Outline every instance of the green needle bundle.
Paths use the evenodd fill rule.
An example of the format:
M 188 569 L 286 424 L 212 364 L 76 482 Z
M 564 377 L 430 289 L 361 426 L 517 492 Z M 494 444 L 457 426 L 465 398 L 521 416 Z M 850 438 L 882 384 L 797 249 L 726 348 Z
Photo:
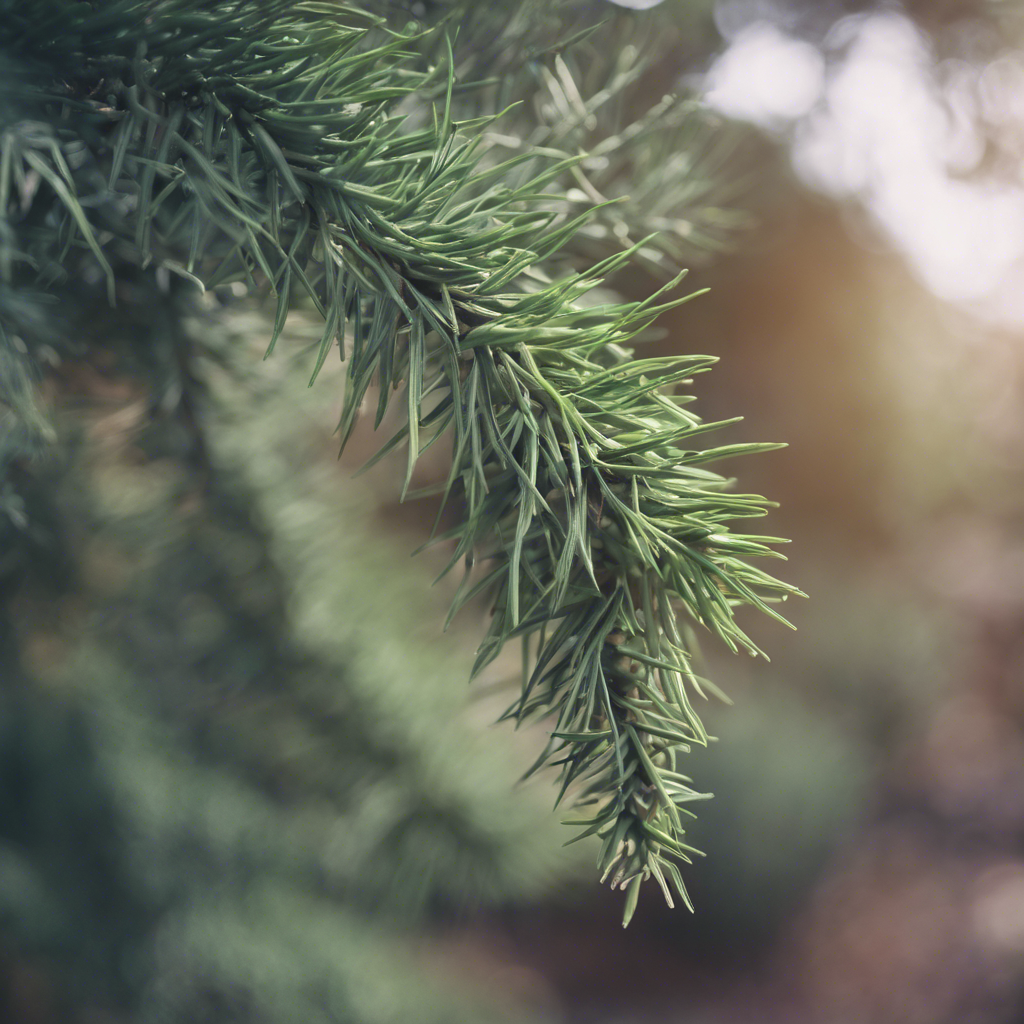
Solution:
M 677 862 L 689 860 L 683 820 L 702 795 L 682 769 L 682 754 L 708 739 L 693 702 L 716 689 L 694 671 L 692 629 L 703 625 L 733 649 L 758 650 L 735 621 L 735 609 L 750 604 L 779 619 L 776 602 L 797 591 L 748 562 L 773 553 L 777 539 L 731 532 L 729 523 L 766 513 L 765 499 L 737 493 L 707 464 L 774 447 L 762 444 L 703 446 L 703 435 L 734 421 L 702 423 L 680 390 L 715 361 L 710 357 L 634 358 L 633 351 L 662 312 L 693 297 L 677 294 L 678 272 L 642 301 L 621 301 L 607 290 L 614 274 L 638 263 L 665 270 L 703 238 L 715 244 L 732 228 L 701 175 L 703 124 L 689 105 L 669 97 L 651 109 L 637 108 L 646 39 L 658 58 L 654 18 L 598 3 L 518 4 L 489 16 L 479 4 L 354 4 L 344 0 L 0 0 L 0 342 L 8 415 L 2 509 L 12 552 L 26 532 L 15 478 L 53 438 L 30 387 L 57 363 L 81 358 L 101 342 L 69 337 L 60 319 L 87 291 L 123 305 L 147 287 L 178 296 L 237 285 L 277 296 L 269 357 L 295 304 L 313 307 L 324 324 L 309 367 L 310 383 L 330 357 L 343 359 L 347 376 L 339 429 L 343 446 L 365 406 L 379 426 L 393 401 L 401 403 L 405 423 L 380 449 L 407 451 L 406 497 L 418 458 L 437 442 L 450 447 L 450 471 L 436 489 L 457 522 L 437 537 L 466 572 L 452 611 L 486 592 L 494 610 L 475 665 L 479 672 L 513 639 L 523 644 L 523 685 L 508 717 L 551 719 L 550 741 L 539 763 L 560 766 L 560 796 L 571 791 L 581 836 L 598 834 L 600 877 L 627 891 L 626 923 L 647 877 L 689 903 Z M 195 342 L 177 341 L 170 359 L 125 343 L 117 355 L 146 378 L 155 409 L 171 410 L 193 436 L 192 458 L 215 473 L 204 439 Z M 625 198 L 624 177 L 651 203 Z M 559 31 L 539 46 L 536 33 Z

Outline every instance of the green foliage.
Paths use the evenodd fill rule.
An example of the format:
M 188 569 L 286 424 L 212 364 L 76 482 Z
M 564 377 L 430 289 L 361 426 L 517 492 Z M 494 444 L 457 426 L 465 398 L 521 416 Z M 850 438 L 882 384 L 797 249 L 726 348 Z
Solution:
M 2 265 L 7 286 L 52 287 L 70 275 L 101 284 L 112 301 L 132 275 L 151 268 L 210 289 L 236 282 L 276 292 L 277 314 L 266 352 L 273 351 L 293 303 L 308 301 L 325 320 L 310 375 L 315 378 L 336 345 L 348 377 L 339 427 L 343 445 L 374 386 L 378 426 L 396 395 L 407 422 L 382 449 L 407 448 L 406 495 L 417 460 L 438 439 L 451 438 L 451 470 L 439 491 L 461 517 L 440 539 L 455 542 L 450 567 L 462 562 L 466 572 L 453 611 L 485 590 L 493 596 L 493 617 L 477 659 L 478 672 L 513 638 L 524 645 L 523 691 L 508 716 L 551 715 L 554 724 L 543 762 L 561 766 L 561 794 L 573 787 L 583 832 L 601 836 L 601 876 L 627 891 L 627 922 L 643 879 L 655 876 L 671 903 L 670 884 L 687 900 L 676 860 L 690 858 L 682 821 L 700 795 L 680 769 L 679 756 L 708 738 L 692 701 L 715 689 L 693 670 L 689 621 L 704 626 L 734 649 L 757 650 L 733 618 L 737 607 L 750 604 L 780 619 L 773 603 L 796 591 L 747 562 L 772 553 L 774 538 L 731 533 L 729 522 L 765 513 L 763 498 L 729 493 L 730 482 L 704 465 L 773 446 L 748 443 L 699 448 L 701 435 L 733 421 L 702 423 L 679 390 L 714 361 L 704 356 L 634 360 L 632 353 L 660 313 L 693 296 L 672 297 L 682 273 L 644 301 L 620 302 L 600 293 L 614 273 L 642 258 L 663 267 L 690 246 L 646 237 L 647 228 L 700 223 L 707 189 L 693 187 L 693 161 L 665 159 L 690 131 L 687 108 L 673 99 L 633 120 L 626 103 L 602 126 L 602 114 L 624 96 L 642 69 L 635 51 L 624 47 L 595 93 L 575 85 L 573 45 L 588 46 L 584 4 L 555 7 L 563 27 L 577 17 L 562 46 L 526 51 L 512 81 L 540 81 L 554 105 L 546 123 L 527 133 L 525 113 L 510 117 L 513 144 L 484 141 L 503 121 L 459 118 L 474 89 L 501 101 L 501 87 L 464 73 L 448 43 L 455 23 L 398 27 L 352 3 L 279 0 L 107 0 L 91 3 L 1 1 L 0 53 L 17 54 L 26 70 L 14 80 L 20 109 L 4 123 L 0 183 Z M 5 309 L 3 347 L 41 355 Z M 617 221 L 614 182 L 639 175 L 639 191 Z M 649 202 L 673 180 L 693 215 Z M 523 3 L 509 20 L 525 42 L 532 3 Z M 596 263 L 582 259 L 597 239 L 609 244 Z
M 467 652 L 439 654 L 424 602 L 428 579 L 369 529 L 316 432 L 325 393 L 306 390 L 304 361 L 281 359 L 262 365 L 245 339 L 253 320 L 220 316 L 205 325 L 248 371 L 220 375 L 215 409 L 204 423 L 218 479 L 200 498 L 187 465 L 153 436 L 103 443 L 92 430 L 77 441 L 65 434 L 104 420 L 94 409 L 61 418 L 58 441 L 69 455 L 40 488 L 53 516 L 75 526 L 63 540 L 80 576 L 50 619 L 33 607 L 34 587 L 9 611 L 23 647 L 45 638 L 51 654 L 29 658 L 30 670 L 5 663 L 0 697 L 0 923 L 6 940 L 62 965 L 63 989 L 79 1001 L 127 1009 L 137 1021 L 260 1020 L 461 1022 L 517 1019 L 514 999 L 429 975 L 408 937 L 429 914 L 444 921 L 480 903 L 530 900 L 564 875 L 568 864 L 543 795 L 513 790 L 523 760 L 466 719 Z

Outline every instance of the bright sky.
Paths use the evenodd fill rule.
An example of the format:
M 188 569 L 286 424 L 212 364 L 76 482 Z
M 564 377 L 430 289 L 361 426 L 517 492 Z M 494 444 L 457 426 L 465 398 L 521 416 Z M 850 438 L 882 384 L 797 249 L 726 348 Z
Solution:
M 846 19 L 833 30 L 825 45 L 837 55 L 829 68 L 817 48 L 788 34 L 770 21 L 756 21 L 739 28 L 705 80 L 706 100 L 723 113 L 787 134 L 791 141 L 794 166 L 801 177 L 816 188 L 839 197 L 858 197 L 879 227 L 937 296 L 964 306 L 985 319 L 1018 326 L 1024 323 L 1024 188 L 1015 182 L 975 181 L 957 175 L 971 169 L 983 153 L 983 141 L 973 125 L 979 111 L 995 123 L 1019 124 L 1024 117 L 1024 66 L 1017 57 L 1005 57 L 985 68 L 961 62 L 938 67 L 925 41 L 911 22 L 894 12 Z

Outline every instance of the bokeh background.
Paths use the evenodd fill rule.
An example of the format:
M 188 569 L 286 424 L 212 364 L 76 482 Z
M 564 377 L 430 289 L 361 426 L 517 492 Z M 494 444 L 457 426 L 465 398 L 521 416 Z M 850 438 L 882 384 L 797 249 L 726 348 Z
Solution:
M 72 458 L 55 461 L 38 484 L 37 578 L 11 598 L 0 719 L 0 1017 L 21 1024 L 61 1021 L 561 1021 L 567 1024 L 942 1024 L 1005 1024 L 1024 1019 L 1024 141 L 1024 7 L 1009 0 L 664 0 L 680 28 L 680 43 L 647 81 L 650 103 L 668 88 L 691 90 L 713 111 L 713 160 L 734 186 L 724 244 L 695 258 L 688 284 L 711 292 L 666 316 L 651 354 L 703 351 L 721 359 L 696 390 L 706 420 L 744 414 L 729 440 L 784 440 L 790 447 L 736 464 L 742 487 L 778 501 L 767 532 L 793 538 L 784 575 L 811 595 L 788 609 L 796 633 L 749 615 L 743 624 L 773 659 L 768 664 L 704 649 L 710 673 L 735 703 L 706 711 L 718 742 L 693 758 L 693 777 L 716 798 L 702 807 L 693 842 L 708 854 L 686 873 L 697 912 L 669 911 L 648 891 L 627 933 L 620 928 L 620 896 L 597 886 L 586 846 L 563 849 L 548 778 L 513 785 L 543 742 L 543 731 L 490 725 L 511 699 L 503 677 L 516 671 L 512 652 L 469 690 L 464 683 L 486 607 L 468 609 L 445 634 L 439 629 L 451 582 L 430 586 L 444 552 L 407 553 L 427 539 L 435 510 L 426 502 L 397 503 L 401 467 L 388 461 L 353 479 L 379 440 L 363 428 L 339 465 L 334 437 L 341 369 L 304 388 L 316 324 L 299 311 L 289 320 L 291 347 L 260 363 L 268 313 L 242 297 L 193 314 L 184 329 L 218 334 L 229 373 L 205 366 L 219 399 L 206 434 L 221 475 L 207 500 L 197 496 L 179 423 L 149 420 L 145 394 L 133 377 L 82 364 L 62 370 L 51 400 L 82 424 Z M 639 294 L 653 285 L 639 273 L 622 286 Z

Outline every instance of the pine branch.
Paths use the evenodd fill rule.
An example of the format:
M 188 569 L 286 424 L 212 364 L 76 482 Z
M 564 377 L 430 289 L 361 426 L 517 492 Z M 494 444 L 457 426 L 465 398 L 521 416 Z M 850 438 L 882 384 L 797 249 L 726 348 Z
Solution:
M 627 891 L 626 922 L 632 914 L 641 880 L 654 876 L 671 904 L 670 884 L 689 903 L 675 860 L 689 860 L 682 819 L 699 795 L 678 768 L 679 755 L 708 738 L 691 701 L 709 686 L 694 673 L 684 620 L 699 622 L 734 648 L 760 653 L 734 620 L 735 608 L 749 603 L 782 621 L 773 603 L 797 591 L 747 563 L 748 557 L 772 555 L 776 539 L 730 533 L 730 520 L 765 514 L 764 498 L 727 493 L 729 482 L 703 465 L 775 445 L 697 446 L 697 436 L 725 424 L 702 424 L 675 390 L 712 364 L 709 358 L 633 359 L 629 348 L 662 312 L 694 296 L 670 298 L 682 275 L 644 301 L 593 305 L 589 294 L 650 244 L 646 237 L 581 271 L 550 278 L 552 263 L 601 214 L 600 206 L 553 209 L 553 185 L 588 159 L 550 128 L 544 168 L 513 185 L 515 169 L 539 157 L 534 146 L 500 164 L 482 159 L 480 125 L 456 122 L 454 58 L 425 68 L 419 54 L 437 44 L 429 29 L 397 30 L 348 2 L 120 0 L 89 4 L 0 2 L 0 48 L 52 72 L 31 101 L 46 118 L 20 121 L 5 131 L 0 176 L 0 210 L 19 242 L 9 279 L 38 268 L 44 281 L 76 251 L 102 272 L 113 297 L 119 265 L 156 265 L 208 288 L 234 281 L 269 285 L 278 295 L 272 351 L 296 294 L 305 294 L 325 318 L 313 378 L 336 345 L 347 362 L 348 383 L 340 426 L 343 445 L 372 384 L 378 385 L 377 425 L 400 390 L 408 422 L 383 448 L 407 447 L 406 491 L 417 459 L 430 444 L 450 432 L 453 464 L 442 494 L 465 510 L 461 522 L 445 536 L 468 571 L 454 610 L 485 589 L 495 594 L 493 618 L 477 659 L 477 672 L 512 638 L 521 638 L 529 659 L 523 691 L 508 716 L 553 715 L 555 725 L 543 762 L 561 766 L 562 794 L 578 783 L 583 833 L 601 836 L 601 876 Z M 430 120 L 405 117 L 441 86 Z

